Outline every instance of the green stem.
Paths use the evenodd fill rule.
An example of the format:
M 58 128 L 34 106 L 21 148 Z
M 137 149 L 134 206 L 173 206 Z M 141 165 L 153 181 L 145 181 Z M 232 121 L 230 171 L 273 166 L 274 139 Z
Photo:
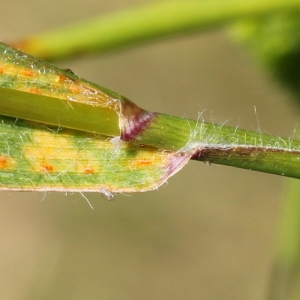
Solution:
M 141 42 L 150 41 L 154 39 L 163 38 L 181 33 L 205 30 L 231 22 L 244 17 L 259 17 L 285 9 L 295 10 L 300 8 L 300 2 L 297 0 L 262 0 L 242 1 L 238 0 L 216 1 L 202 1 L 196 0 L 174 1 L 162 1 L 100 17 L 66 27 L 29 37 L 13 44 L 18 48 L 37 56 L 53 60 L 87 52 L 100 51 L 102 52 Z
M 144 130 L 132 137 L 132 140 L 141 144 L 150 145 L 161 149 L 180 152 L 184 154 L 189 153 L 193 154 L 192 159 L 212 163 L 220 164 L 258 171 L 291 177 L 300 178 L 300 142 L 290 139 L 286 139 L 258 132 L 253 132 L 236 128 L 193 120 L 186 119 L 162 114 L 156 114 Z M 124 128 L 125 132 L 130 130 Z
M 127 99 L 98 85 L 91 83 L 40 59 L 35 58 L 13 49 L 4 44 L 0 44 L 0 114 L 12 117 L 105 135 L 111 137 L 120 136 L 121 140 L 130 144 L 151 146 L 159 151 L 176 152 L 176 155 L 188 156 L 196 160 L 221 164 L 293 177 L 300 178 L 300 142 L 260 133 L 219 125 L 204 122 L 200 120 L 191 120 L 164 114 L 150 112 L 143 110 Z

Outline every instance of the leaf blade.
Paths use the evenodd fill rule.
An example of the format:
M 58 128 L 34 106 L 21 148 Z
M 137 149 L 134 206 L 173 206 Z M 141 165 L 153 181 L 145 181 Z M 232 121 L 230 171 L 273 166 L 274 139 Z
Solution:
M 172 152 L 158 151 L 154 148 L 135 145 L 122 144 L 117 145 L 105 137 L 66 129 L 52 128 L 11 118 L 0 117 L 0 190 L 35 191 L 93 192 L 114 193 L 140 192 L 156 189 L 187 163 L 190 157 L 189 155 L 183 156 Z

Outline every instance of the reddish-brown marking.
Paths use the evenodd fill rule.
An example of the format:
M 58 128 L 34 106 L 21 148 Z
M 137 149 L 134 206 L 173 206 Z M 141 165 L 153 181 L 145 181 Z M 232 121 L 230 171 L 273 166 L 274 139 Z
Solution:
M 54 169 L 52 165 L 42 165 L 41 167 L 41 171 L 46 172 L 52 172 Z
M 122 106 L 122 118 L 125 119 L 122 123 L 121 138 L 122 141 L 130 141 L 135 139 L 139 135 L 143 133 L 156 115 L 156 113 L 146 111 L 140 108 L 131 102 L 129 101 L 124 103 Z
M 1 75 L 4 71 L 2 67 L 0 67 L 0 73 Z
M 150 161 L 139 161 L 138 164 L 141 165 L 150 165 L 153 163 Z
M 1 156 L 0 157 L 0 168 L 1 170 L 6 169 L 7 169 L 8 165 L 7 167 L 7 159 L 5 157 Z
M 29 92 L 35 94 L 41 94 L 41 91 L 37 88 L 30 88 Z
M 94 169 L 91 167 L 87 167 L 84 169 L 84 173 L 87 174 L 93 174 L 94 173 Z
M 80 91 L 80 89 L 78 87 L 74 86 L 70 86 L 69 89 L 70 92 L 78 94 Z
M 21 72 L 22 75 L 32 77 L 34 76 L 34 72 L 32 70 L 28 69 L 23 69 Z
M 63 75 L 59 75 L 59 81 L 67 81 L 68 79 L 69 78 Z

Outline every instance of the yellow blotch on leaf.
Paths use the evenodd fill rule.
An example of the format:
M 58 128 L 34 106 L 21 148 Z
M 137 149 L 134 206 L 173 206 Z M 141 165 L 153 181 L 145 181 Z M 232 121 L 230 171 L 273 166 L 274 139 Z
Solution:
M 71 172 L 87 174 L 92 174 L 100 171 L 99 165 L 95 166 L 90 164 L 95 161 L 95 160 L 91 152 L 83 150 L 79 151 L 74 146 L 68 135 L 56 135 L 51 132 L 39 131 L 34 134 L 33 139 L 33 143 L 26 147 L 24 153 L 25 158 L 31 162 L 32 170 L 39 173 L 52 173 Z
M 7 156 L 0 156 L 0 170 L 11 170 L 14 166 L 16 164 L 15 160 Z

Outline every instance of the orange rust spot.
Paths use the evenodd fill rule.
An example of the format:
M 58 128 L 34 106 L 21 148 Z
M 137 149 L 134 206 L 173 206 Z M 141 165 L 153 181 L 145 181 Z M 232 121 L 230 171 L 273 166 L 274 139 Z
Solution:
M 81 90 L 77 87 L 75 86 L 71 86 L 68 88 L 70 92 L 78 94 L 80 91 Z
M 54 169 L 52 165 L 42 165 L 41 167 L 41 171 L 46 172 L 52 172 Z
M 3 169 L 1 170 L 6 169 L 8 168 L 7 158 L 6 158 L 2 156 L 0 156 L 0 169 Z
M 35 94 L 41 94 L 41 91 L 37 88 L 30 88 L 29 92 Z
M 140 161 L 138 161 L 138 165 L 149 165 L 153 163 L 152 161 L 147 161 L 143 160 L 145 161 L 142 160 Z
M 55 76 L 54 81 L 58 83 L 59 82 L 67 81 L 68 79 L 69 78 L 63 75 L 58 74 L 60 75 Z
M 34 76 L 34 72 L 32 70 L 28 69 L 23 69 L 21 72 L 22 75 L 32 77 Z
M 94 168 L 90 167 L 86 167 L 84 170 L 84 173 L 87 174 L 93 174 L 94 172 Z
M 59 75 L 59 81 L 64 81 L 68 80 L 68 77 L 67 77 L 63 75 Z
M 0 67 L 0 73 L 1 75 L 4 71 L 2 67 Z

